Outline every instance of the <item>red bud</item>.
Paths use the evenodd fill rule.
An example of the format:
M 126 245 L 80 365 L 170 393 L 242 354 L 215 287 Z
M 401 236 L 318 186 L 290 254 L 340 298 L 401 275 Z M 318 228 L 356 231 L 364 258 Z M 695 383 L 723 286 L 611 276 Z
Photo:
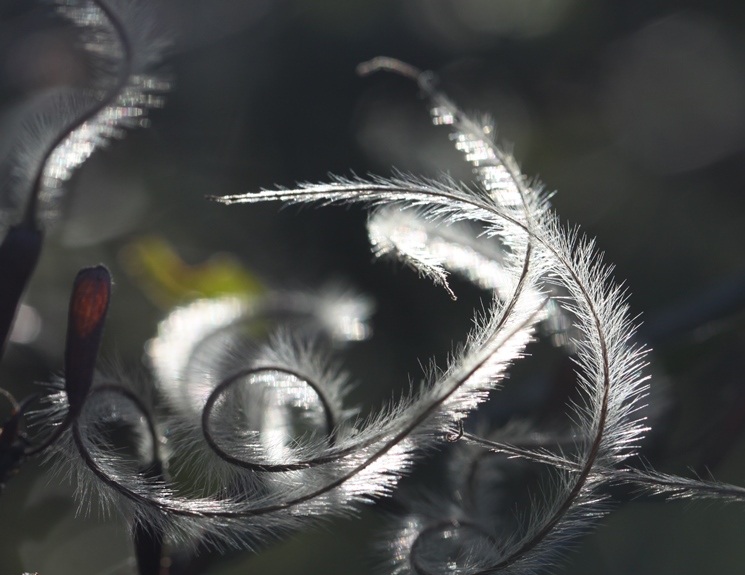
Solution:
M 91 386 L 109 303 L 111 288 L 111 277 L 109 272 L 103 265 L 81 270 L 76 277 L 70 301 L 65 356 L 65 370 L 66 388 L 71 414 L 76 414 L 81 408 Z

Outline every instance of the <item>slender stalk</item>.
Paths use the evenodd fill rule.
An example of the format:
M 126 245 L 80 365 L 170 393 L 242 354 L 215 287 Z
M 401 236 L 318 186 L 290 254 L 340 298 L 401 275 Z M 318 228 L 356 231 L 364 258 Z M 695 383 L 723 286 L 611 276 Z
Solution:
M 42 188 L 45 169 L 53 153 L 63 142 L 72 133 L 94 119 L 100 112 L 114 103 L 129 81 L 132 65 L 132 47 L 127 33 L 123 23 L 111 9 L 102 0 L 87 0 L 102 11 L 114 30 L 115 35 L 120 44 L 122 52 L 121 64 L 114 84 L 96 104 L 71 122 L 65 129 L 61 131 L 47 148 L 36 174 L 32 187 L 32 193 L 26 207 L 22 225 L 30 229 L 38 228 L 37 213 L 40 192 Z
M 37 264 L 41 251 L 43 236 L 42 232 L 34 226 L 27 226 L 22 225 L 12 227 L 0 245 L 0 311 L 0 359 L 2 359 L 20 302 Z
M 277 372 L 294 377 L 311 387 L 322 405 L 324 411 L 326 431 L 331 439 L 332 433 L 336 426 L 335 418 L 330 403 L 324 394 L 321 386 L 302 374 L 283 367 L 261 367 L 241 371 L 220 383 L 209 396 L 202 412 L 202 429 L 205 440 L 213 451 L 224 461 L 242 468 L 264 472 L 280 472 L 304 469 L 338 459 L 338 457 L 315 458 L 309 461 L 283 464 L 266 464 L 256 463 L 233 456 L 225 451 L 214 438 L 211 429 L 211 414 L 218 399 L 229 388 L 243 380 L 262 373 Z

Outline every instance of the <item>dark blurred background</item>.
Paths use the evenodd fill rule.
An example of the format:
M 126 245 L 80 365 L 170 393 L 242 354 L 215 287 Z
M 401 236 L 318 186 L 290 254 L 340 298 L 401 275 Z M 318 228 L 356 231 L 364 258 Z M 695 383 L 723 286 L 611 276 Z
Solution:
M 19 394 L 60 369 L 68 290 L 77 268 L 102 262 L 112 269 L 116 283 L 103 354 L 104 368 L 144 374 L 141 349 L 167 311 L 123 264 L 125 249 L 146 234 L 170 243 L 187 264 L 196 265 L 219 253 L 231 254 L 267 287 L 301 288 L 338 280 L 372 295 L 377 303 L 373 340 L 351 351 L 348 366 L 360 383 L 360 396 L 372 406 L 389 397 L 395 385 L 422 378 L 419 361 L 435 355 L 441 365 L 453 342 L 462 341 L 482 294 L 459 283 L 459 302 L 397 265 L 372 262 L 364 227 L 366 216 L 360 208 L 284 209 L 276 205 L 223 207 L 204 198 L 328 178 L 328 174 L 391 174 L 392 168 L 432 176 L 444 171 L 468 182 L 471 170 L 453 149 L 444 129 L 434 128 L 412 82 L 388 75 L 357 78 L 355 65 L 377 55 L 393 56 L 437 73 L 441 88 L 467 111 L 489 112 L 527 174 L 541 177 L 561 218 L 591 236 L 629 290 L 632 315 L 641 315 L 641 339 L 651 344 L 654 379 L 666 386 L 658 466 L 682 474 L 710 469 L 716 478 L 744 485 L 745 355 L 745 3 L 738 0 L 354 0 L 166 0 L 163 9 L 177 36 L 166 66 L 175 86 L 164 108 L 151 113 L 152 125 L 95 154 L 72 179 L 63 217 L 49 237 L 17 331 L 0 369 L 1 384 Z M 559 573 L 632 574 L 739 574 L 745 570 L 745 513 L 735 506 L 637 501 L 620 507 L 573 551 Z M 131 573 L 128 539 L 119 519 L 75 518 L 70 488 L 37 462 L 30 462 L 0 497 L 0 575 L 36 570 L 43 575 Z M 0 142 L 12 146 L 13 127 L 35 96 L 59 85 L 85 84 L 88 71 L 74 45 L 75 33 L 51 17 L 43 2 L 0 0 Z M 214 562 L 209 573 L 367 573 L 377 562 L 371 544 L 383 519 L 368 509 L 359 521 L 333 521 L 327 529 L 296 536 L 255 556 L 236 554 Z M 550 362 L 537 368 L 547 378 L 558 368 Z

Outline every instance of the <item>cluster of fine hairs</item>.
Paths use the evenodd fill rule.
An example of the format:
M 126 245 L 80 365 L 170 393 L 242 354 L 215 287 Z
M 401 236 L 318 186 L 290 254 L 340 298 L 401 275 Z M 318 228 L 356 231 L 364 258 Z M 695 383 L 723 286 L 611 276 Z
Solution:
M 377 58 L 358 67 L 361 75 L 386 70 L 414 80 L 427 101 L 434 123 L 443 127 L 474 169 L 475 184 L 398 174 L 391 178 L 335 178 L 329 182 L 212 199 L 225 204 L 268 202 L 342 204 L 361 203 L 371 208 L 368 229 L 373 254 L 401 260 L 454 295 L 447 280 L 452 273 L 491 293 L 491 300 L 465 342 L 442 369 L 432 370 L 426 382 L 370 416 L 347 401 L 348 379 L 331 353 L 369 336 L 370 301 L 351 292 L 271 292 L 261 296 L 202 299 L 170 312 L 145 350 L 153 381 L 146 390 L 98 373 L 94 369 L 109 302 L 111 280 L 105 267 L 81 270 L 71 295 L 63 378 L 47 383 L 45 396 L 14 403 L 0 437 L 0 481 L 8 480 L 28 456 L 42 453 L 74 484 L 82 507 L 95 503 L 122 514 L 132 527 L 140 573 L 159 573 L 168 548 L 257 548 L 265 542 L 328 517 L 353 515 L 359 507 L 391 495 L 418 460 L 445 446 L 447 479 L 440 492 L 413 493 L 383 540 L 383 573 L 441 574 L 534 573 L 554 563 L 567 542 L 591 528 L 609 509 L 609 487 L 621 484 L 664 496 L 745 500 L 745 488 L 661 474 L 633 460 L 650 425 L 642 410 L 650 383 L 644 373 L 646 350 L 636 342 L 623 290 L 614 284 L 590 241 L 560 224 L 539 184 L 522 174 L 513 156 L 495 143 L 493 126 L 487 118 L 470 118 L 435 87 L 435 78 L 395 59 Z M 132 127 L 145 125 L 147 109 L 158 105 L 170 82 L 154 72 L 168 43 L 146 0 L 59 0 L 57 11 L 78 29 L 83 48 L 95 64 L 94 83 L 88 90 L 52 94 L 24 129 L 22 137 L 4 162 L 0 207 L 0 338 L 6 342 L 14 314 L 70 175 L 101 145 Z M 477 425 L 466 419 L 499 390 L 509 366 L 538 338 L 545 338 L 574 360 L 579 390 L 568 408 L 571 425 L 543 428 L 524 419 L 495 430 L 482 416 Z M 515 519 L 508 476 L 519 463 L 548 470 L 539 495 L 525 501 L 525 512 Z M 37 429 L 32 442 L 23 431 L 25 424 Z

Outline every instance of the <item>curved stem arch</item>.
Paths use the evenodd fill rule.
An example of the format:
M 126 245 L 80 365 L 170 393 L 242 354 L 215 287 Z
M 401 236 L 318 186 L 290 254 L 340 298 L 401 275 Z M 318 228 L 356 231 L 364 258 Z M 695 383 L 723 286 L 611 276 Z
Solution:
M 83 127 L 109 106 L 115 103 L 120 94 L 128 84 L 132 68 L 132 48 L 127 31 L 123 23 L 112 9 L 106 4 L 105 0 L 87 0 L 103 13 L 104 17 L 111 27 L 121 50 L 120 65 L 114 82 L 102 97 L 86 111 L 71 121 L 46 148 L 32 185 L 30 198 L 25 210 L 23 220 L 25 227 L 34 228 L 38 227 L 37 212 L 40 192 L 43 186 L 43 179 L 52 155 L 72 134 Z

